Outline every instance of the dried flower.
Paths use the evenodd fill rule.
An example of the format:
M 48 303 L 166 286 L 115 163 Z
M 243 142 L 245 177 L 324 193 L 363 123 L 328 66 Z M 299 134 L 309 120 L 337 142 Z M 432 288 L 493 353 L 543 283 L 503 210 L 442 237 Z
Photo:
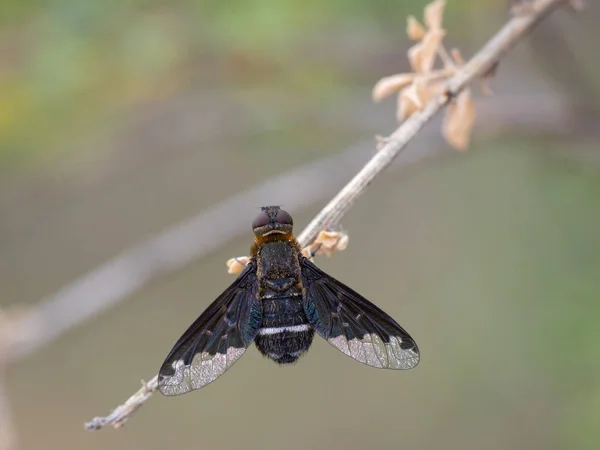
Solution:
M 426 6 L 424 10 L 424 19 L 426 26 L 430 29 L 441 29 L 443 20 L 443 16 L 445 8 L 446 0 L 436 0 Z
M 469 144 L 476 116 L 476 110 L 475 105 L 472 99 L 470 89 L 466 89 L 459 93 L 457 97 L 448 107 L 445 114 L 443 126 L 443 133 L 444 137 L 448 143 L 458 150 L 465 150 Z
M 372 93 L 373 100 L 377 102 L 386 97 L 398 91 L 409 84 L 414 80 L 415 74 L 409 73 L 404 73 L 382 78 L 374 87 Z
M 348 235 L 344 233 L 335 231 L 321 231 L 313 243 L 303 249 L 302 253 L 306 256 L 310 258 L 316 255 L 325 255 L 330 258 L 334 252 L 343 250 L 347 247 L 349 240 Z
M 410 15 L 407 18 L 407 27 L 406 31 L 409 38 L 413 40 L 420 40 L 424 37 L 426 32 L 425 28 L 421 24 L 414 16 Z
M 413 72 L 394 75 L 382 78 L 373 88 L 373 100 L 379 101 L 387 96 L 397 93 L 397 103 L 396 116 L 399 121 L 403 121 L 424 108 L 433 97 L 446 94 L 447 79 L 456 74 L 465 63 L 459 50 L 455 48 L 448 54 L 442 42 L 447 32 L 442 28 L 446 2 L 445 0 L 434 0 L 424 8 L 424 26 L 413 16 L 408 16 L 406 32 L 409 38 L 417 42 L 409 48 L 407 56 Z M 455 97 L 449 105 L 445 115 L 442 132 L 447 142 L 458 151 L 468 148 L 476 116 L 476 111 L 470 90 L 466 89 Z M 481 78 L 481 87 L 484 94 L 491 94 L 487 81 L 493 75 L 495 68 Z M 388 140 L 377 136 L 377 148 L 381 149 Z M 443 63 L 443 69 L 435 69 L 438 55 Z M 450 97 L 440 97 L 445 100 Z
M 250 261 L 250 257 L 246 256 L 242 256 L 240 257 L 232 258 L 227 261 L 226 264 L 228 268 L 228 274 L 237 274 L 241 273 L 244 268 L 248 263 Z
M 412 84 L 401 91 L 398 97 L 397 117 L 400 122 L 416 112 L 422 110 L 426 103 L 436 94 L 441 93 L 443 87 L 443 83 L 438 76 L 423 76 L 415 79 Z

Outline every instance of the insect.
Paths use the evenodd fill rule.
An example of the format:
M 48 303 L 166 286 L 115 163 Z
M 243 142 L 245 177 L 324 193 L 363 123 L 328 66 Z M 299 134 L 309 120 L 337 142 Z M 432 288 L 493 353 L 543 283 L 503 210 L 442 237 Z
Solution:
M 180 395 L 203 387 L 218 378 L 238 360 L 253 341 L 262 354 L 279 364 L 292 364 L 310 348 L 315 332 L 343 353 L 369 366 L 392 369 L 412 369 L 419 363 L 419 350 L 414 340 L 397 322 L 376 306 L 348 287 L 321 270 L 301 253 L 301 249 L 292 232 L 293 218 L 278 206 L 262 207 L 252 226 L 255 235 L 250 261 L 238 277 L 197 319 L 176 343 L 160 368 L 158 382 L 159 391 L 165 395 Z

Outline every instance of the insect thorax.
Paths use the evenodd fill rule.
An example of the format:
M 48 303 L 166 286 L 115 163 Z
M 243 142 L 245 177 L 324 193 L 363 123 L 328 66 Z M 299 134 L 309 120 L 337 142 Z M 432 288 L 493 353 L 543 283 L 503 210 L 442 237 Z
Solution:
M 258 268 L 257 272 L 260 284 L 259 297 L 264 298 L 271 298 L 302 295 L 302 288 L 298 258 L 298 252 L 293 243 L 286 241 L 273 241 L 262 244 L 257 253 L 257 258 Z

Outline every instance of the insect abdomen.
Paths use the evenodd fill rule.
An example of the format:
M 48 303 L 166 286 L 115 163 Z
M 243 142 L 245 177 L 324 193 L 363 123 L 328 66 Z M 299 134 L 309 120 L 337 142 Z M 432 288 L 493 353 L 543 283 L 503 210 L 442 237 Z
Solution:
M 261 353 L 279 364 L 287 364 L 295 362 L 301 355 L 309 349 L 313 339 L 314 331 L 304 313 L 301 295 L 293 295 L 284 297 L 263 299 L 263 319 L 262 326 L 255 339 L 255 344 Z

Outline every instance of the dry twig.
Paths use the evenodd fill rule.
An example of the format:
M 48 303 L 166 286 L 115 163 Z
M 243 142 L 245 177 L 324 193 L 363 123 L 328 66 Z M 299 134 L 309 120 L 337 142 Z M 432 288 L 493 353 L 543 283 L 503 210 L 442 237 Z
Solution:
M 445 83 L 443 93 L 436 95 L 425 104 L 423 108 L 410 116 L 402 124 L 386 141 L 382 148 L 342 190 L 324 207 L 297 238 L 303 247 L 312 242 L 322 230 L 334 227 L 375 177 L 385 169 L 419 131 L 430 120 L 447 104 L 471 82 L 489 72 L 499 60 L 541 20 L 552 11 L 566 3 L 566 0 L 534 0 L 527 14 L 511 18 L 495 36 Z M 108 416 L 95 418 L 86 424 L 87 430 L 96 430 L 110 424 L 116 427 L 122 426 L 144 402 L 148 400 L 157 387 L 157 377 L 155 376 L 123 404 L 119 406 Z

